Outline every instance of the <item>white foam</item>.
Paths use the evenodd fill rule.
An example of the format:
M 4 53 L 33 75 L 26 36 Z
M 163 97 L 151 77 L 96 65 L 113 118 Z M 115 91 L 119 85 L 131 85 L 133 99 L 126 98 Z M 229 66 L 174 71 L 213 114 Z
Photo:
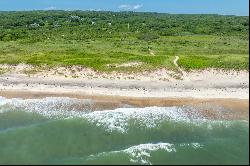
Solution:
M 181 109 L 182 108 L 174 107 L 147 107 L 145 108 L 120 108 L 113 110 L 101 111 L 97 111 L 87 114 L 84 115 L 86 118 L 95 123 L 99 126 L 106 126 L 110 131 L 114 130 L 118 130 L 121 132 L 126 132 L 126 130 L 129 126 L 128 122 L 134 120 L 141 123 L 137 124 L 139 123 L 136 124 L 141 126 L 138 127 L 143 127 L 152 128 L 157 127 L 157 126 L 161 121 L 166 120 L 180 121 L 187 120 L 187 116 L 186 115 Z
M 147 159 L 151 156 L 151 152 L 153 151 L 162 150 L 169 152 L 176 152 L 176 149 L 175 149 L 173 144 L 167 143 L 161 143 L 153 144 L 149 143 L 151 144 L 142 144 L 135 146 L 133 146 L 129 148 L 122 151 L 130 155 L 131 156 L 130 161 L 134 163 L 147 164 L 151 164 L 149 160 Z
M 7 100 L 7 99 L 1 96 L 0 97 L 0 106 L 5 105 Z
M 151 143 L 147 144 L 142 144 L 134 146 L 131 147 L 122 151 L 130 155 L 131 157 L 130 161 L 134 163 L 141 164 L 147 164 L 151 165 L 153 164 L 149 161 L 149 157 L 151 157 L 151 152 L 159 150 L 163 150 L 170 153 L 174 153 L 177 152 L 176 146 L 185 147 L 187 147 L 188 146 L 196 149 L 201 148 L 204 146 L 198 143 L 183 143 L 179 145 L 178 144 L 176 145 L 168 143 L 161 143 L 153 144 Z
M 48 97 L 43 99 L 27 99 L 25 100 L 17 98 L 9 99 L 5 99 L 7 98 L 0 97 L 0 112 L 10 111 L 15 110 L 20 110 L 28 112 L 34 112 L 44 116 L 54 118 L 58 117 L 59 118 L 67 116 L 69 111 L 85 111 L 90 110 L 93 103 L 91 100 L 81 100 L 69 98 L 52 97 Z
M 119 151 L 103 152 L 96 155 L 91 155 L 87 158 L 90 160 L 92 160 L 97 157 L 108 155 L 116 153 L 125 153 L 129 155 L 130 157 L 130 162 L 137 164 L 147 165 L 151 165 L 153 164 L 149 161 L 151 156 L 151 153 L 155 151 L 162 150 L 169 153 L 176 153 L 177 151 L 177 147 L 190 147 L 195 149 L 202 148 L 204 146 L 199 143 L 184 143 L 180 144 L 162 143 L 158 143 L 154 144 L 152 143 L 148 143 L 146 144 L 141 144 L 129 147 L 129 148 L 122 150 Z
M 14 110 L 17 111 L 24 111 L 28 112 L 37 113 L 48 118 L 62 119 L 77 118 L 83 118 L 96 125 L 104 128 L 111 133 L 112 131 L 127 132 L 129 128 L 129 125 L 133 125 L 134 121 L 138 127 L 143 128 L 154 128 L 158 126 L 161 122 L 166 120 L 175 121 L 181 121 L 190 122 L 196 120 L 196 122 L 203 119 L 193 113 L 195 111 L 185 111 L 183 107 L 157 107 L 135 108 L 118 108 L 114 110 L 98 111 L 91 111 L 91 107 L 94 101 L 88 100 L 82 100 L 67 98 L 53 98 L 53 97 L 41 99 L 30 99 L 26 100 L 18 99 L 6 99 L 2 97 L 0 99 L 0 113 L 2 112 Z M 192 113 L 190 118 L 190 112 Z M 5 108 L 8 107 L 8 109 Z
M 190 146 L 194 148 L 195 149 L 201 148 L 204 146 L 198 143 L 183 143 L 179 145 L 182 147 L 185 146 Z

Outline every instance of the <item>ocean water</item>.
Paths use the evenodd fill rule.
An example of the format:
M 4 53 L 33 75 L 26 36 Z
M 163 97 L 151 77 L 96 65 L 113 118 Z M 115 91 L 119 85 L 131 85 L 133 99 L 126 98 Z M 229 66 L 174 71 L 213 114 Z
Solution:
M 180 107 L 155 107 L 137 108 L 130 106 L 123 106 L 111 110 L 93 111 L 94 100 L 81 100 L 65 98 L 55 98 L 33 99 L 26 100 L 18 99 L 7 99 L 0 96 L 0 164 L 140 164 L 144 165 L 159 164 L 249 164 L 249 123 L 245 120 L 225 120 L 221 119 L 215 120 L 208 119 L 199 114 L 196 108 L 184 106 Z

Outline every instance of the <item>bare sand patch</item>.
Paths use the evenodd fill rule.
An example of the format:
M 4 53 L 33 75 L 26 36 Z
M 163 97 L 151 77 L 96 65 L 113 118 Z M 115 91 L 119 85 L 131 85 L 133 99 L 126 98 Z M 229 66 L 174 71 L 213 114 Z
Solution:
M 142 65 L 144 63 L 140 62 L 127 62 L 129 63 L 117 64 L 109 64 L 106 66 L 111 67 L 117 68 L 120 67 L 137 67 Z
M 171 81 L 176 79 L 177 78 L 172 76 L 177 74 L 173 71 L 162 68 L 163 69 L 158 69 L 154 71 L 150 71 L 136 72 L 135 73 L 129 72 L 131 73 L 113 72 L 107 73 L 103 72 L 99 72 L 92 69 L 80 66 L 73 66 L 69 67 L 56 67 L 46 70 L 38 72 L 33 74 L 33 77 L 42 77 L 47 78 L 51 77 L 56 78 L 68 78 L 89 79 L 95 79 L 100 78 L 112 80 L 134 80 L 151 81 L 149 80 L 156 81 Z M 127 64 L 122 64 L 117 67 L 127 67 L 135 64 L 135 63 L 125 63 Z M 136 63 L 137 65 L 141 65 L 138 63 Z
M 0 68 L 8 69 L 10 71 L 8 72 L 15 73 L 22 73 L 26 70 L 31 69 L 33 66 L 32 65 L 24 64 L 11 65 L 5 64 L 0 64 Z

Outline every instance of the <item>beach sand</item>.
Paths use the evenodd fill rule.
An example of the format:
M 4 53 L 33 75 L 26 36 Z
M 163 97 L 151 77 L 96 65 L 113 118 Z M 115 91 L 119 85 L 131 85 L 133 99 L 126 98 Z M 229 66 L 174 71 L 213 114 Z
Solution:
M 177 79 L 173 72 L 165 69 L 161 69 L 145 73 L 104 73 L 96 72 L 90 69 L 82 68 L 74 66 L 69 69 L 61 67 L 35 73 L 31 75 L 25 73 L 26 70 L 30 70 L 31 67 L 27 65 L 19 65 L 15 66 L 12 66 L 10 71 L 4 74 L 0 75 L 0 95 L 2 90 L 8 90 L 17 91 L 19 90 L 26 91 L 60 93 L 72 93 L 76 95 L 89 95 L 94 96 L 98 95 L 113 96 L 142 97 L 182 98 L 226 98 L 249 99 L 249 71 L 230 71 L 214 70 L 192 71 L 185 74 L 185 79 Z M 57 74 L 62 72 L 66 75 Z
M 81 99 L 92 99 L 96 101 L 96 105 L 95 110 L 100 110 L 116 108 L 122 105 L 141 107 L 154 106 L 181 106 L 186 105 L 198 107 L 202 113 L 213 119 L 219 116 L 214 113 L 214 108 L 220 107 L 228 111 L 222 119 L 244 119 L 248 120 L 249 116 L 249 71 L 230 71 L 214 70 L 192 71 L 185 74 L 186 79 L 177 79 L 174 77 L 169 78 L 172 72 L 163 69 L 149 73 L 124 74 L 124 73 L 109 74 L 108 77 L 103 77 L 104 73 L 95 72 L 88 69 L 83 69 L 73 72 L 80 77 L 73 77 L 72 73 L 65 77 L 51 70 L 47 71 L 43 71 L 30 75 L 23 73 L 31 66 L 25 65 L 12 66 L 10 71 L 0 76 L 0 96 L 8 98 L 18 98 L 27 99 L 51 97 L 67 97 Z M 64 68 L 65 73 L 69 73 L 69 69 Z M 91 74 L 87 74 L 89 71 Z

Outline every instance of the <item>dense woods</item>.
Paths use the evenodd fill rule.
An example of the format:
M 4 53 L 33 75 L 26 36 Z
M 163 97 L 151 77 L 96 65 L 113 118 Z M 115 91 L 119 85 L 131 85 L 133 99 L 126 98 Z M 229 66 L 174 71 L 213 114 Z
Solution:
M 156 39 L 160 36 L 187 35 L 203 34 L 206 35 L 235 35 L 245 37 L 247 36 L 249 27 L 249 21 L 248 17 L 212 15 L 177 15 L 153 13 L 118 12 L 105 12 L 83 11 L 34 11 L 30 12 L 0 12 L 0 40 L 5 41 L 25 39 L 24 40 L 40 41 L 48 38 L 74 40 L 82 40 L 99 38 L 126 37 L 136 37 L 142 40 L 151 40 Z

